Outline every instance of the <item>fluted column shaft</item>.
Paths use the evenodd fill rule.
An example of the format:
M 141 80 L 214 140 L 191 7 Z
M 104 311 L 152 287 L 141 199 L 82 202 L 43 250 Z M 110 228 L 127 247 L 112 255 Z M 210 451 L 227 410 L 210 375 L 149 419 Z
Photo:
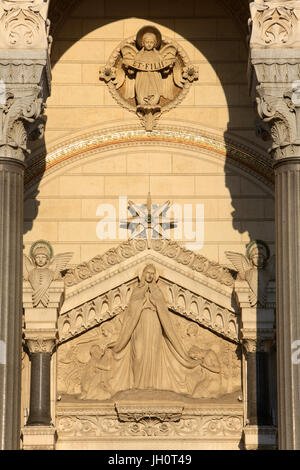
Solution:
M 24 166 L 20 161 L 2 158 L 0 154 L 0 337 L 2 348 L 2 357 L 0 367 L 0 449 L 18 449 L 20 440 L 21 364 L 22 318 L 22 252 L 23 222 L 23 190 Z
M 277 261 L 276 287 L 277 293 L 277 348 L 278 380 L 278 419 L 279 449 L 300 450 L 300 343 L 295 343 L 300 341 L 300 156 L 275 163 L 276 205 L 276 239 Z M 299 349 L 298 359 L 296 353 Z

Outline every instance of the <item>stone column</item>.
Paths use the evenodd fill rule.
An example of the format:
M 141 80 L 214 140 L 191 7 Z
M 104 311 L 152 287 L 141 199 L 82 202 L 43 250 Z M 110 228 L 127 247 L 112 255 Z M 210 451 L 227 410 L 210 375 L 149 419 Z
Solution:
M 1 351 L 0 364 L 0 449 L 18 449 L 20 440 L 21 363 L 22 313 L 22 248 L 23 226 L 23 182 L 28 136 L 34 129 L 34 125 L 43 112 L 43 104 L 50 92 L 49 88 L 50 80 L 48 50 L 48 25 L 47 20 L 48 2 L 33 1 L 23 2 L 8 1 L 0 3 L 0 173 L 0 347 Z
M 260 117 L 268 125 L 273 143 L 270 149 L 274 164 L 275 180 L 276 234 L 276 257 L 277 261 L 276 276 L 277 306 L 277 352 L 278 426 L 279 448 L 283 450 L 300 450 L 300 363 L 299 359 L 300 329 L 300 154 L 300 117 L 299 113 L 300 99 L 300 1 L 256 1 L 251 4 L 252 26 L 250 45 L 250 60 L 252 65 L 250 79 L 252 95 L 256 100 Z
M 56 343 L 56 339 L 51 331 L 49 331 L 49 338 L 46 338 L 47 332 L 44 331 L 41 338 L 36 337 L 33 339 L 27 339 L 27 345 L 30 352 L 31 370 L 30 395 L 30 406 L 29 417 L 26 426 L 51 426 L 50 395 L 50 373 L 51 355 Z
M 54 424 L 55 419 L 51 415 L 50 397 L 51 391 L 51 377 L 50 373 L 51 361 L 51 356 L 56 345 L 58 332 L 57 327 L 57 321 L 64 294 L 64 282 L 61 280 L 53 280 L 49 286 L 46 296 L 47 300 L 47 305 L 40 304 L 36 306 L 34 300 L 34 291 L 29 281 L 23 281 L 23 302 L 25 314 L 25 324 L 24 333 L 26 346 L 30 356 L 31 366 L 30 401 L 30 407 L 29 416 L 26 424 L 22 431 L 24 450 L 47 450 L 54 449 L 55 445 L 55 436 L 56 432 Z
M 235 286 L 235 296 L 240 309 L 241 314 L 242 338 L 246 362 L 246 372 L 244 394 L 244 400 L 246 404 L 246 424 L 244 428 L 244 445 L 247 450 L 266 449 L 272 449 L 276 448 L 276 429 L 274 426 L 271 405 L 269 385 L 269 381 L 271 376 L 269 369 L 270 363 L 270 348 L 274 339 L 275 307 L 275 285 L 274 281 L 270 281 L 266 288 L 266 303 L 263 307 L 258 303 L 254 304 L 251 297 L 252 291 L 249 285 L 246 281 L 236 281 Z M 263 273 L 258 278 L 258 282 L 263 282 Z

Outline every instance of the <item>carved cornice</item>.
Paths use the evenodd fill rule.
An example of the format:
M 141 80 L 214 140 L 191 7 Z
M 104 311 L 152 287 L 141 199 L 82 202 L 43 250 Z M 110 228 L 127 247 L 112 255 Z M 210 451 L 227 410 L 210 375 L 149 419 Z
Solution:
M 222 284 L 229 287 L 233 287 L 234 283 L 234 279 L 230 271 L 216 262 L 212 262 L 203 256 L 199 255 L 192 251 L 182 248 L 177 242 L 169 240 L 160 239 L 158 240 L 151 240 L 151 248 L 156 252 L 160 253 L 168 258 L 170 258 L 183 265 L 212 279 L 216 280 Z M 110 267 L 118 264 L 148 249 L 146 240 L 140 239 L 138 240 L 130 240 L 119 245 L 117 248 L 108 250 L 104 255 L 99 255 L 88 262 L 68 270 L 64 278 L 66 287 L 70 287 L 76 285 L 85 280 L 105 270 Z

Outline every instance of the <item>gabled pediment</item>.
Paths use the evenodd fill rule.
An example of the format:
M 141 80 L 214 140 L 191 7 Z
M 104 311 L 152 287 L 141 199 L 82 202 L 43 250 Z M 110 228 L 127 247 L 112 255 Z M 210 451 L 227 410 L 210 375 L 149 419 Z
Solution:
M 235 306 L 232 301 L 233 279 L 229 271 L 220 266 L 188 250 L 185 250 L 176 243 L 168 240 L 153 240 L 150 246 L 145 240 L 130 240 L 105 254 L 69 271 L 65 279 L 66 283 L 66 296 L 58 323 L 60 343 L 86 331 L 119 314 L 125 310 L 129 300 L 132 289 L 138 282 L 138 278 L 145 266 L 150 263 L 155 265 L 158 277 L 158 282 L 165 296 L 169 310 L 181 315 L 233 341 L 238 341 L 239 333 L 239 317 Z M 78 277 L 85 267 L 87 277 L 93 265 L 94 271 L 92 275 L 68 287 L 72 278 Z M 105 261 L 108 265 L 97 274 L 96 269 L 103 268 Z M 109 265 L 108 260 L 116 263 Z

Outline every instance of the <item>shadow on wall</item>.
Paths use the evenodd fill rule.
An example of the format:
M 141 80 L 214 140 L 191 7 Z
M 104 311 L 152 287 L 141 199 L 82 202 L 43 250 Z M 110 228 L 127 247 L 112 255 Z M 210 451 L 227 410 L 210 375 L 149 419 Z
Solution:
M 263 239 L 267 243 L 273 243 L 272 233 L 269 239 L 264 238 L 266 221 L 271 223 L 274 218 L 274 210 L 271 196 L 268 204 L 264 205 L 263 211 L 260 215 L 260 220 L 258 214 L 261 209 L 258 205 L 258 198 L 244 191 L 241 196 L 237 198 L 237 189 L 232 176 L 232 166 L 231 159 L 227 158 L 225 162 L 225 183 L 230 192 L 233 211 L 231 215 L 233 228 L 242 235 L 248 234 L 250 240 Z M 166 0 L 160 0 L 159 5 L 162 16 L 156 15 L 151 15 L 151 2 L 139 2 L 130 0 L 126 2 L 114 0 L 114 13 L 103 17 L 103 2 L 93 2 L 93 11 L 87 7 L 85 15 L 94 19 L 89 30 L 85 29 L 84 34 L 90 33 L 100 25 L 103 26 L 112 22 L 133 16 L 142 18 L 147 22 L 151 21 L 157 25 L 170 27 L 170 18 L 172 14 L 169 10 L 170 1 Z M 242 66 L 246 83 L 247 65 L 247 41 L 246 37 L 241 37 L 238 45 L 230 53 L 230 57 L 226 61 L 216 60 L 215 51 L 209 39 L 200 40 L 189 38 L 188 40 L 194 47 L 198 49 L 214 69 L 223 88 L 228 103 L 232 102 L 233 87 L 231 78 L 236 67 L 236 74 L 241 72 L 237 70 Z M 256 381 L 257 393 L 256 410 L 250 412 L 255 416 L 249 417 L 251 424 L 276 424 L 275 411 L 276 405 L 275 400 L 274 383 L 271 379 L 275 352 L 273 351 L 271 358 L 267 360 L 268 364 L 264 363 L 265 357 L 258 356 L 256 370 Z M 238 126 L 240 111 L 237 106 L 228 105 L 229 116 L 227 131 L 224 132 L 224 139 L 230 148 L 234 131 Z M 54 45 L 55 55 L 53 59 L 52 66 L 56 64 L 60 58 L 79 38 L 69 41 L 65 40 L 60 42 L 59 47 L 55 48 L 55 37 L 64 27 L 64 22 L 61 22 L 54 36 Z M 35 202 L 26 213 L 31 215 L 25 225 L 25 233 L 31 230 L 34 222 L 38 215 L 38 188 L 34 196 Z M 46 155 L 47 150 L 44 142 L 31 142 L 32 155 Z M 210 12 L 206 18 L 202 15 L 200 28 L 213 18 L 213 6 L 203 5 L 203 9 L 207 7 Z M 183 22 L 176 21 L 176 33 L 184 38 L 186 34 L 186 27 Z M 39 172 L 37 189 L 45 170 L 45 163 L 41 162 Z M 261 147 L 261 156 L 266 155 L 263 144 L 259 140 L 255 142 L 257 148 Z M 84 4 L 92 5 L 90 0 L 72 3 L 84 9 Z M 192 2 L 187 0 L 185 17 L 194 17 L 189 12 L 189 6 Z M 243 96 L 245 104 L 249 107 L 249 113 L 252 113 L 252 102 Z M 271 399 L 266 400 L 270 393 L 265 387 L 272 381 L 272 390 Z M 227 13 L 217 21 L 228 19 Z M 223 42 L 220 37 L 219 43 L 221 49 Z M 266 374 L 271 375 L 266 381 Z M 97 17 L 100 19 L 97 27 Z M 262 280 L 258 278 L 259 286 Z M 96 4 L 100 8 L 98 13 Z M 148 10 L 149 16 L 144 14 Z M 262 407 L 262 400 L 266 401 Z M 194 23 L 198 20 L 193 18 Z M 253 118 L 253 129 L 255 124 Z M 172 7 L 176 8 L 177 3 Z M 237 41 L 231 44 L 236 45 Z M 227 23 L 223 25 L 227 28 Z M 227 66 L 223 65 L 227 61 Z

